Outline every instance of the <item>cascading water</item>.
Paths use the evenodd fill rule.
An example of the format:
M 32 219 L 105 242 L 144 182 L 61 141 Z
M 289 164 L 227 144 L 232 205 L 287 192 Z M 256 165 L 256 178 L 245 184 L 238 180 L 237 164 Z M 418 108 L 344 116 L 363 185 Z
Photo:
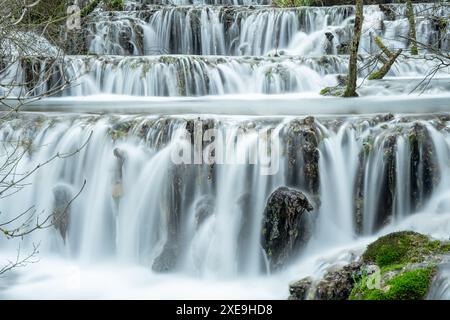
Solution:
M 57 116 L 28 114 L 9 121 L 2 127 L 1 136 L 10 143 L 29 141 L 26 154 L 17 168 L 18 172 L 24 172 L 58 153 L 67 154 L 83 145 L 92 131 L 88 145 L 74 156 L 51 163 L 30 179 L 28 188 L 2 201 L 1 211 L 12 215 L 34 205 L 38 211 L 57 207 L 63 193 L 74 196 L 87 178 L 86 187 L 70 208 L 69 225 L 65 236 L 55 229 L 32 235 L 26 242 L 43 243 L 43 252 L 60 254 L 91 263 L 105 258 L 116 263 L 139 264 L 158 270 L 160 257 L 176 246 L 174 266 L 180 273 L 206 277 L 232 278 L 264 273 L 266 269 L 259 239 L 262 215 L 267 197 L 279 185 L 291 185 L 317 195 L 322 205 L 314 211 L 318 216 L 314 235 L 306 252 L 314 252 L 350 242 L 357 233 L 371 233 L 380 228 L 379 220 L 394 226 L 398 217 L 411 215 L 414 211 L 403 212 L 406 206 L 420 210 L 427 191 L 432 190 L 430 206 L 442 192 L 449 192 L 446 183 L 450 169 L 445 157 L 430 155 L 427 150 L 436 148 L 443 143 L 450 145 L 449 124 L 446 116 L 418 122 L 413 117 L 342 118 L 338 122 L 324 118 L 307 125 L 307 119 L 258 119 L 256 128 L 254 120 L 228 117 L 212 120 L 181 117 L 121 116 Z M 257 139 L 252 129 L 274 129 L 280 138 L 279 165 L 275 175 L 260 175 L 261 164 L 251 165 L 226 163 L 222 164 L 174 165 L 173 154 L 180 142 L 191 146 L 191 139 L 183 140 L 186 128 L 199 126 L 201 131 L 188 131 L 203 136 L 205 123 L 218 129 L 225 141 L 232 144 L 224 156 L 244 155 L 255 146 Z M 320 157 L 306 157 L 306 149 L 298 155 L 289 153 L 290 145 L 301 150 L 306 142 L 289 140 L 293 132 L 308 132 L 313 129 Z M 418 156 L 419 160 L 412 168 L 410 177 L 398 183 L 391 181 L 391 171 L 404 178 L 403 164 Z M 414 179 L 419 173 L 427 175 L 421 181 L 435 181 L 431 187 L 414 190 L 415 197 L 407 201 L 409 190 L 417 188 Z M 373 191 L 365 190 L 364 197 L 355 196 L 359 189 L 369 186 L 363 181 L 372 181 Z M 235 146 L 233 137 L 240 128 L 247 132 Z M 305 175 L 306 170 L 315 166 L 321 176 Z M 355 202 L 362 201 L 363 212 L 360 217 Z M 404 199 L 404 207 L 398 208 L 394 199 Z M 441 201 L 437 207 L 444 211 L 446 203 Z M 372 177 L 374 173 L 379 174 L 375 182 Z M 424 163 L 429 168 L 423 173 Z
M 93 16 L 86 26 L 87 38 L 86 48 L 88 52 L 99 54 L 155 55 L 162 54 L 240 55 L 271 55 L 275 54 L 312 55 L 331 54 L 348 52 L 351 36 L 354 11 L 352 6 L 341 6 L 317 8 L 302 7 L 289 9 L 260 6 L 253 8 L 244 7 L 198 6 L 157 7 L 151 6 L 147 11 L 145 7 L 129 8 L 135 11 L 117 12 L 102 12 Z M 374 53 L 378 49 L 373 41 L 373 37 L 379 35 L 388 45 L 399 48 L 408 48 L 408 24 L 405 14 L 404 5 L 394 5 L 385 13 L 377 5 L 365 7 L 364 35 L 360 48 L 360 53 Z M 440 44 L 435 43 L 439 31 L 433 21 L 425 17 L 432 13 L 437 16 L 446 16 L 450 13 L 447 5 L 436 7 L 432 4 L 414 5 L 418 17 L 417 26 L 417 40 L 423 43 L 448 49 L 448 42 L 444 39 Z
M 450 161 L 450 120 L 446 107 L 450 85 L 448 67 L 440 69 L 431 82 L 421 81 L 438 63 L 434 53 L 422 51 L 419 59 L 404 51 L 383 80 L 371 81 L 364 79 L 378 66 L 370 55 L 378 52 L 372 38 L 378 34 L 390 49 L 408 49 L 408 26 L 404 5 L 366 6 L 360 52 L 358 93 L 365 98 L 353 99 L 341 110 L 314 106 L 338 103 L 338 98 L 319 98 L 319 91 L 340 81 L 347 70 L 349 45 L 354 17 L 354 6 L 273 8 L 267 0 L 150 0 L 125 2 L 125 11 L 94 10 L 84 21 L 83 28 L 74 34 L 83 40 L 75 47 L 68 41 L 67 55 L 55 58 L 50 43 L 38 41 L 51 51 L 26 54 L 2 72 L 0 83 L 26 83 L 12 91 L 10 96 L 31 97 L 44 93 L 67 78 L 73 82 L 60 93 L 63 99 L 45 100 L 43 112 L 25 112 L 1 117 L 0 133 L 7 152 L 0 155 L 0 162 L 17 149 L 24 153 L 17 165 L 6 178 L 24 173 L 58 154 L 57 158 L 29 177 L 20 191 L 0 200 L 0 223 L 30 208 L 44 216 L 63 210 L 72 198 L 68 211 L 55 226 L 16 240 L 0 240 L 0 260 L 13 256 L 19 245 L 24 252 L 39 242 L 42 261 L 11 273 L 6 286 L 0 285 L 0 298 L 118 298 L 287 298 L 289 281 L 306 276 L 322 276 L 328 267 L 348 263 L 360 255 L 363 248 L 377 236 L 395 230 L 416 230 L 446 240 L 450 231 Z M 293 253 L 288 267 L 280 272 L 271 271 L 270 258 L 262 243 L 263 223 L 270 195 L 281 186 L 302 190 L 314 208 L 307 213 L 312 235 L 303 248 Z M 448 40 L 426 12 L 441 18 L 449 15 L 448 5 L 415 4 L 418 40 L 448 53 Z M 448 298 L 448 268 L 443 265 L 429 298 Z M 283 116 L 282 105 L 289 103 L 280 95 L 290 93 L 303 111 L 317 116 Z M 391 96 L 392 114 L 378 115 L 371 96 Z M 426 114 L 413 108 L 413 101 L 444 103 L 439 114 Z M 193 114 L 204 103 L 218 104 L 223 114 Z M 131 97 L 154 97 L 140 100 L 142 106 L 138 115 Z M 395 111 L 399 100 L 411 108 L 407 114 Z M 118 114 L 105 101 L 105 96 L 123 107 Z M 252 164 L 252 154 L 262 146 L 266 153 Z M 179 104 L 190 103 L 187 107 L 170 109 L 170 103 L 175 96 Z M 260 138 L 260 132 L 270 132 L 278 139 Z M 169 109 L 156 115 L 151 107 Z M 304 97 L 318 100 L 311 108 Z M 226 147 L 212 149 L 212 140 Z M 262 111 L 250 110 L 258 101 Z M 58 103 L 60 113 L 50 108 Z M 88 112 L 79 114 L 81 104 Z M 207 138 L 211 129 L 217 136 Z M 179 163 L 186 155 L 191 161 Z M 218 97 L 184 98 L 213 95 Z M 233 95 L 234 101 L 222 96 Z
M 38 94 L 58 85 L 63 77 L 74 80 L 72 85 L 60 93 L 64 96 L 84 96 L 104 94 L 111 94 L 141 96 L 195 96 L 237 94 L 275 94 L 290 93 L 318 95 L 319 91 L 324 87 L 337 84 L 336 75 L 347 73 L 348 57 L 326 56 L 318 58 L 279 57 L 275 58 L 254 58 L 178 56 L 127 57 L 111 56 L 99 58 L 92 57 L 75 56 L 66 58 L 56 65 L 53 59 L 26 60 L 12 67 L 9 76 L 19 83 L 25 83 L 35 68 L 42 70 L 51 70 L 51 76 L 42 73 L 33 83 L 37 83 L 33 93 Z M 361 95 L 409 93 L 418 87 L 421 93 L 439 93 L 448 91 L 448 67 L 437 72 L 432 82 L 424 82 L 417 75 L 427 74 L 435 64 L 433 59 L 425 63 L 412 58 L 399 58 L 397 64 L 390 71 L 385 80 L 372 83 L 362 83 Z M 375 67 L 361 68 L 360 77 L 366 77 Z M 370 57 L 361 57 L 360 66 L 362 67 L 371 61 Z

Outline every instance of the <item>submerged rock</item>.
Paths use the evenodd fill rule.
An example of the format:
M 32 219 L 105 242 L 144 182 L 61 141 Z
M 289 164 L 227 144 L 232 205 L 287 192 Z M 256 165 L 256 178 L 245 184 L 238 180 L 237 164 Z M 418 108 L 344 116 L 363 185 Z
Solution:
M 323 49 L 326 55 L 334 53 L 333 52 L 333 41 L 334 37 L 333 33 L 329 32 L 325 32 L 325 38 L 323 46 Z
M 125 151 L 124 150 L 119 148 L 115 148 L 113 151 L 115 158 L 114 168 L 113 175 L 112 195 L 113 199 L 117 200 L 120 199 L 123 195 L 123 167 L 125 162 L 126 156 L 127 156 Z
M 311 235 L 311 226 L 308 217 L 305 213 L 314 210 L 307 197 L 301 192 L 297 190 L 284 187 L 280 187 L 271 194 L 267 202 L 264 214 L 262 236 L 262 245 L 266 253 L 269 260 L 271 269 L 276 270 L 282 268 L 288 261 L 300 248 L 306 244 Z
M 69 227 L 70 219 L 70 202 L 72 198 L 72 191 L 70 187 L 66 185 L 61 184 L 54 187 L 53 190 L 54 201 L 53 210 L 53 224 L 59 232 L 61 236 L 65 241 L 67 233 Z
M 288 299 L 291 300 L 306 300 L 309 292 L 312 286 L 313 282 L 312 278 L 308 277 L 301 280 L 295 282 L 291 284 L 289 289 L 290 295 Z
M 320 186 L 319 169 L 319 160 L 320 156 L 319 149 L 319 144 L 322 138 L 317 126 L 315 117 L 309 116 L 301 120 L 293 120 L 286 129 L 286 148 L 288 165 L 288 169 L 286 177 L 287 184 L 292 185 L 307 191 L 310 194 L 314 196 L 318 195 Z
M 201 226 L 206 219 L 214 213 L 215 203 L 215 199 L 210 195 L 205 195 L 198 200 L 195 205 L 195 225 L 197 229 Z
M 362 275 L 355 284 L 351 294 L 349 298 L 355 300 L 414 300 L 425 299 L 431 287 L 435 277 L 438 265 L 445 261 L 444 255 L 449 253 L 450 248 L 450 244 L 446 242 L 442 242 L 438 240 L 434 240 L 422 234 L 410 231 L 402 231 L 389 234 L 380 238 L 368 246 L 362 257 L 363 266 L 375 266 L 380 271 L 376 274 L 377 280 L 373 281 L 364 274 L 365 269 L 362 269 Z
M 411 151 L 410 165 L 411 171 L 411 202 L 414 209 L 418 210 L 422 208 L 425 202 L 431 195 L 434 189 L 438 184 L 440 180 L 440 172 L 436 157 L 436 150 L 427 128 L 421 123 L 415 123 L 409 133 L 408 139 Z
M 349 297 L 354 285 L 354 277 L 360 273 L 361 263 L 357 262 L 345 266 L 340 270 L 328 272 L 325 276 L 317 285 L 315 293 L 315 298 L 319 300 L 345 300 Z
M 179 252 L 178 246 L 174 243 L 166 243 L 163 248 L 162 252 L 156 257 L 152 265 L 152 270 L 158 272 L 166 272 L 173 271 L 176 265 Z

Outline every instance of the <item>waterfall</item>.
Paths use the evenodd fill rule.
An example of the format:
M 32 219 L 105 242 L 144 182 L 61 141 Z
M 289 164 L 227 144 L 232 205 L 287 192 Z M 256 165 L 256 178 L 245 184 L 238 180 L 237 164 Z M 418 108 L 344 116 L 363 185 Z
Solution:
M 437 279 L 434 284 L 434 285 L 431 289 L 429 294 L 427 298 L 431 300 L 446 300 L 450 299 L 450 281 L 449 283 L 450 275 L 450 267 L 448 263 L 447 263 L 442 266 L 438 272 Z
M 318 145 L 319 159 L 293 154 L 283 156 L 291 147 L 298 148 L 306 142 L 289 140 L 292 129 L 310 133 L 302 118 L 258 120 L 256 129 L 273 129 L 281 140 L 280 153 L 276 155 L 280 164 L 274 175 L 260 175 L 261 164 L 220 161 L 213 166 L 200 161 L 198 165 L 178 165 L 173 162 L 173 153 L 192 124 L 201 128 L 193 134 L 204 134 L 205 126 L 218 129 L 227 146 L 224 156 L 246 155 L 258 142 L 253 120 L 229 118 L 195 120 L 188 118 L 147 116 L 59 116 L 28 114 L 9 121 L 0 131 L 1 136 L 14 147 L 14 142 L 26 145 L 27 151 L 16 171 L 24 172 L 58 153 L 65 154 L 77 149 L 91 136 L 87 147 L 72 157 L 55 161 L 30 178 L 24 190 L 3 200 L 0 209 L 9 215 L 35 205 L 38 211 L 54 207 L 59 200 L 55 188 L 75 195 L 87 178 L 86 188 L 71 206 L 66 240 L 54 229 L 33 235 L 27 241 L 45 243 L 47 250 L 93 262 L 102 257 L 152 266 L 172 246 L 177 247 L 175 267 L 180 271 L 203 276 L 233 277 L 264 272 L 265 268 L 259 242 L 262 215 L 267 197 L 277 186 L 288 185 L 308 191 L 319 198 L 317 230 L 310 246 L 319 247 L 348 241 L 358 233 L 370 233 L 387 224 L 395 224 L 395 219 L 422 209 L 430 198 L 430 204 L 444 187 L 449 166 L 445 158 L 436 157 L 428 151 L 443 143 L 450 144 L 448 120 L 434 119 L 419 122 L 399 117 L 380 117 L 367 120 L 355 118 L 343 119 L 340 124 L 328 119 L 316 120 L 312 127 Z M 414 190 L 409 212 L 397 205 L 400 198 L 407 204 L 405 190 Z M 308 181 L 307 170 L 316 165 L 320 176 Z M 403 165 L 414 158 L 408 180 Z M 431 181 L 427 189 L 416 186 L 418 174 L 421 182 Z M 244 134 L 235 146 L 234 138 L 240 129 Z M 364 198 L 357 195 L 359 189 L 364 189 Z M 289 163 L 293 157 L 297 159 L 293 167 Z M 396 177 L 404 178 L 401 182 L 395 182 Z M 398 159 L 407 159 L 399 164 Z
M 347 73 L 348 57 L 338 56 L 329 56 L 301 58 L 291 57 L 256 58 L 242 57 L 188 56 L 157 56 L 133 57 L 107 56 L 103 57 L 85 56 L 69 56 L 56 63 L 54 59 L 24 59 L 22 63 L 10 68 L 9 77 L 20 83 L 35 76 L 32 71 L 37 67 L 41 70 L 50 70 L 50 76 L 45 76 L 41 72 L 35 82 L 34 94 L 38 94 L 58 85 L 63 77 L 72 80 L 71 85 L 60 94 L 64 96 L 85 96 L 103 94 L 113 94 L 139 96 L 195 96 L 254 93 L 258 94 L 307 93 L 317 94 L 324 87 L 337 84 L 336 75 Z M 427 74 L 435 64 L 431 56 L 426 62 L 412 58 L 399 58 L 397 63 L 389 72 L 386 79 L 375 83 L 375 87 L 370 83 L 361 89 L 361 93 L 369 95 L 377 92 L 381 94 L 380 88 L 387 89 L 391 92 L 409 93 L 418 86 L 422 93 L 437 93 L 447 91 L 449 84 L 445 80 L 448 76 L 448 68 L 443 68 L 435 74 L 436 78 L 425 87 L 421 75 Z M 362 56 L 359 62 L 361 67 L 370 62 L 371 58 Z M 365 78 L 373 69 L 361 68 L 360 75 Z M 440 77 L 445 81 L 439 82 Z M 390 83 L 389 78 L 395 80 Z
M 295 55 L 315 55 L 335 53 L 348 53 L 354 17 L 354 6 L 279 8 L 259 6 L 249 8 L 244 6 L 160 6 L 151 6 L 149 8 L 141 7 L 128 8 L 133 11 L 115 12 L 102 12 L 94 14 L 86 24 L 87 52 L 99 54 L 139 55 L 178 54 L 216 55 L 268 55 L 276 53 Z M 365 6 L 365 18 L 360 53 L 375 53 L 378 49 L 373 42 L 373 37 L 380 36 L 387 45 L 394 48 L 408 48 L 408 24 L 405 14 L 404 5 L 390 5 L 388 11 L 384 11 L 377 5 Z M 414 6 L 417 16 L 417 41 L 436 47 L 448 48 L 448 41 L 444 36 L 441 43 L 436 43 L 439 31 L 430 17 L 432 12 L 435 16 L 446 16 L 450 13 L 447 5 L 436 7 L 432 4 L 418 4 Z M 75 53 L 80 53 L 78 48 L 74 48 Z
M 26 253 L 38 244 L 43 263 L 30 266 L 30 272 L 14 270 L 6 287 L 0 286 L 0 298 L 23 297 L 60 297 L 241 298 L 287 298 L 289 281 L 304 276 L 323 275 L 328 268 L 352 262 L 375 237 L 397 230 L 415 230 L 446 241 L 450 230 L 450 120 L 447 108 L 450 89 L 449 66 L 441 68 L 428 79 L 440 60 L 434 49 L 447 53 L 450 45 L 436 19 L 449 17 L 449 5 L 415 4 L 417 40 L 429 46 L 430 50 L 421 49 L 419 57 L 409 55 L 408 26 L 404 4 L 364 5 L 363 33 L 358 60 L 358 98 L 321 97 L 321 89 L 343 83 L 347 72 L 355 6 L 275 8 L 270 0 L 127 0 L 122 11 L 110 11 L 101 6 L 82 19 L 82 29 L 61 32 L 66 42 L 61 49 L 34 32 L 18 32 L 15 36 L 33 43 L 30 51 L 21 52 L 7 39 L 0 39 L 0 47 L 12 49 L 0 61 L 0 102 L 9 103 L 19 98 L 31 103 L 18 113 L 0 109 L 0 134 L 4 151 L 0 153 L 0 184 L 26 175 L 33 168 L 40 167 L 0 202 L 0 224 L 26 212 L 13 222 L 16 227 L 31 217 L 57 215 L 53 225 L 21 239 L 0 239 L 0 269 L 3 260 L 15 255 L 18 247 Z M 284 269 L 276 271 L 271 264 L 272 254 L 264 245 L 268 199 L 280 187 L 290 188 L 306 197 L 311 206 L 305 213 L 308 237 L 299 249 L 292 250 Z M 373 58 L 379 50 L 373 40 L 378 35 L 391 50 L 404 49 L 383 80 L 366 80 L 382 63 Z M 443 265 L 430 293 L 430 298 L 449 298 L 448 265 Z M 38 102 L 31 100 L 64 83 L 70 81 L 55 97 Z M 19 157 L 14 165 L 8 162 L 10 156 Z

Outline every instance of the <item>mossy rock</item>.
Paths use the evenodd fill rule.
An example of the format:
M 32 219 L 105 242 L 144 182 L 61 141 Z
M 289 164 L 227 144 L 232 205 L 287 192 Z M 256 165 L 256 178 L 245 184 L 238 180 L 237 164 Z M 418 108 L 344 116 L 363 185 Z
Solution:
M 302 6 L 310 6 L 317 5 L 318 3 L 318 1 L 312 0 L 273 0 L 272 5 L 273 6 L 279 8 L 299 7 Z
M 333 87 L 327 87 L 321 90 L 319 94 L 325 96 L 331 96 L 338 97 L 342 96 L 345 90 L 345 88 L 340 86 L 335 86 Z
M 436 272 L 436 267 L 429 267 L 425 268 L 421 268 L 404 272 L 397 275 L 387 281 L 383 289 L 369 289 L 364 281 L 358 285 L 354 287 L 349 298 L 351 300 L 420 300 L 425 298 L 428 292 L 434 276 Z
M 441 262 L 442 256 L 450 251 L 450 243 L 431 239 L 427 236 L 413 231 L 402 231 L 389 234 L 381 237 L 369 245 L 363 255 L 362 260 L 366 268 L 375 264 L 380 267 L 379 274 L 367 276 L 367 272 L 362 271 L 363 276 L 355 279 L 355 283 L 349 299 L 354 300 L 417 300 L 425 298 L 436 273 L 438 264 Z M 372 280 L 379 276 L 380 286 L 375 288 L 367 284 Z
M 423 261 L 428 256 L 437 253 L 441 251 L 441 241 L 433 241 L 428 237 L 419 233 L 408 231 L 402 231 L 389 234 L 380 238 L 368 246 L 367 249 L 363 255 L 363 261 L 366 263 L 374 263 L 382 268 L 387 266 L 396 264 L 417 263 Z
M 109 11 L 123 11 L 124 9 L 124 0 L 106 0 L 105 3 L 106 9 Z

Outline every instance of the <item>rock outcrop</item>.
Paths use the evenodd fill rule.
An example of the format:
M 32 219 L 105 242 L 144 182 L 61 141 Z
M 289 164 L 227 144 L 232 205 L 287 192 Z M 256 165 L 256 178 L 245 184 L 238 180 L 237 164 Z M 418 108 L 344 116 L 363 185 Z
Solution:
M 264 212 L 262 236 L 262 246 L 266 253 L 269 260 L 271 269 L 276 270 L 282 268 L 299 249 L 306 244 L 311 235 L 311 227 L 308 215 L 306 213 L 312 211 L 313 207 L 307 197 L 301 192 L 297 190 L 284 187 L 280 187 L 271 194 L 269 198 Z
M 54 201 L 53 210 L 53 219 L 52 223 L 59 232 L 61 236 L 65 241 L 69 227 L 70 219 L 70 202 L 72 198 L 72 192 L 70 187 L 66 185 L 62 184 L 54 187 L 53 190 Z
M 329 270 L 322 279 L 314 280 L 310 277 L 294 282 L 290 285 L 290 300 L 303 300 L 307 299 L 324 300 L 412 300 L 425 299 L 431 288 L 439 265 L 446 261 L 444 257 L 450 252 L 450 243 L 432 239 L 422 234 L 410 231 L 402 231 L 389 234 L 381 237 L 369 245 L 364 253 L 358 261 L 349 264 L 337 270 Z

